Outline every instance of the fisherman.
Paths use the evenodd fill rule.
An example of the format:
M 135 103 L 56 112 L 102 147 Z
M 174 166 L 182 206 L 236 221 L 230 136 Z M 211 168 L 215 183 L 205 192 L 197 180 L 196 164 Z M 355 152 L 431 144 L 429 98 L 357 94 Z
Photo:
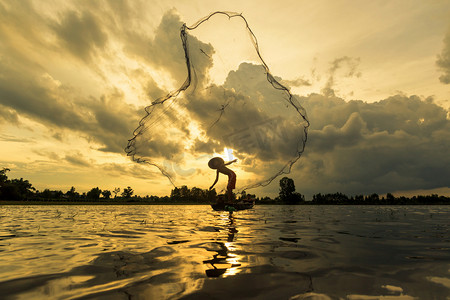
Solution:
M 219 157 L 214 157 L 208 162 L 208 166 L 212 169 L 218 170 L 217 171 L 217 175 L 215 180 L 211 187 L 209 189 L 211 190 L 215 185 L 218 182 L 219 174 L 220 173 L 227 175 L 228 177 L 227 193 L 228 203 L 233 203 L 233 194 L 232 190 L 235 189 L 236 183 L 236 174 L 230 169 L 226 167 L 226 166 L 231 164 L 237 161 L 237 159 L 235 159 L 226 163 L 225 163 L 223 159 Z

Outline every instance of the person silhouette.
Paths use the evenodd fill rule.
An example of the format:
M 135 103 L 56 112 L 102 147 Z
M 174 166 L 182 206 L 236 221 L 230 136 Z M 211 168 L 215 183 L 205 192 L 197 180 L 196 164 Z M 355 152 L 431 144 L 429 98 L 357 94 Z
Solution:
M 235 159 L 226 163 L 225 162 L 221 157 L 214 157 L 208 162 L 208 166 L 212 169 L 218 170 L 217 171 L 217 173 L 215 181 L 209 189 L 211 190 L 215 185 L 218 181 L 219 177 L 219 172 L 228 176 L 227 193 L 228 202 L 233 204 L 233 194 L 232 190 L 235 189 L 236 181 L 236 174 L 230 169 L 226 167 L 226 166 L 231 164 L 237 161 L 237 159 Z

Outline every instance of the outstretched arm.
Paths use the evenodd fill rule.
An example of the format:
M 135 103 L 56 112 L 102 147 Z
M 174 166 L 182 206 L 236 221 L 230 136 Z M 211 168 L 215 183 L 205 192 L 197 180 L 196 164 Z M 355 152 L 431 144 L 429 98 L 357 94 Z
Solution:
M 217 182 L 219 177 L 219 171 L 217 171 L 216 179 L 215 180 L 211 187 L 209 189 L 211 190 Z
M 237 159 L 235 159 L 226 163 L 225 164 L 225 165 L 229 165 L 237 161 Z

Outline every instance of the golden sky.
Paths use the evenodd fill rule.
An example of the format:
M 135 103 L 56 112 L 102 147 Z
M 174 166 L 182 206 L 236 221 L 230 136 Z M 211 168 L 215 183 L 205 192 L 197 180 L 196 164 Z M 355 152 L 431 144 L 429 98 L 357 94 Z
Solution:
M 181 86 L 187 75 L 179 34 L 181 24 L 190 25 L 215 10 L 241 12 L 258 39 L 260 51 L 272 74 L 289 87 L 306 110 L 311 124 L 304 156 L 295 164 L 291 174 L 298 191 L 307 195 L 340 191 L 346 194 L 427 191 L 449 194 L 450 160 L 447 152 L 450 147 L 450 126 L 448 110 L 450 105 L 450 1 L 128 1 L 0 1 L 0 167 L 10 167 L 9 178 L 26 178 L 38 189 L 61 189 L 64 193 L 73 185 L 80 193 L 97 186 L 103 189 L 131 186 L 140 195 L 152 194 L 167 195 L 173 186 L 156 168 L 130 162 L 124 150 L 148 104 Z M 249 60 L 248 36 L 241 38 L 242 25 L 221 16 L 192 33 L 199 44 L 210 53 L 214 63 L 198 66 L 208 71 L 212 81 L 220 86 L 228 77 L 227 86 L 235 88 L 239 78 L 250 78 L 254 71 L 252 64 L 240 64 Z M 215 153 L 227 156 L 216 148 L 210 153 L 189 157 L 196 163 L 177 172 L 194 169 L 198 177 L 187 182 L 202 188 L 208 188 L 215 178 L 214 172 L 202 166 L 203 161 Z M 278 179 L 257 193 L 275 195 L 278 190 Z M 242 160 L 234 166 L 240 179 L 245 177 L 246 162 Z M 274 171 L 270 164 L 258 170 L 265 174 Z M 176 164 L 168 166 L 177 173 Z

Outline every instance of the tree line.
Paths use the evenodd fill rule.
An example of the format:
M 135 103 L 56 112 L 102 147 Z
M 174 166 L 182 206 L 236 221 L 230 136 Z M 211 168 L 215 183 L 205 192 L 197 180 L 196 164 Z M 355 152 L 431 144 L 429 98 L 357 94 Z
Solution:
M 176 187 L 171 190 L 170 196 L 140 196 L 134 195 L 134 190 L 129 186 L 122 189 L 118 187 L 111 190 L 103 190 L 98 187 L 93 188 L 87 192 L 79 193 L 73 186 L 67 191 L 45 189 L 41 191 L 36 190 L 29 181 L 22 178 L 18 179 L 8 179 L 7 172 L 11 170 L 4 168 L 0 172 L 0 200 L 19 201 L 82 202 L 98 203 L 105 202 L 117 203 L 124 202 L 128 203 L 133 202 L 145 204 L 168 204 L 172 203 L 199 204 L 208 204 L 216 201 L 218 195 L 215 189 L 209 190 L 196 187 L 190 188 L 186 186 Z M 261 197 L 243 192 L 236 197 L 238 201 L 243 199 L 250 198 L 255 199 L 257 204 L 285 204 L 294 205 L 298 204 L 331 205 L 399 205 L 422 204 L 450 204 L 450 197 L 440 196 L 435 194 L 426 196 L 414 196 L 410 198 L 402 196 L 396 197 L 390 193 L 381 197 L 377 194 L 349 196 L 341 193 L 323 194 L 319 193 L 314 195 L 311 201 L 306 201 L 304 196 L 296 191 L 295 185 L 293 179 L 284 176 L 279 182 L 279 193 L 277 197 L 273 198 L 265 196 Z

